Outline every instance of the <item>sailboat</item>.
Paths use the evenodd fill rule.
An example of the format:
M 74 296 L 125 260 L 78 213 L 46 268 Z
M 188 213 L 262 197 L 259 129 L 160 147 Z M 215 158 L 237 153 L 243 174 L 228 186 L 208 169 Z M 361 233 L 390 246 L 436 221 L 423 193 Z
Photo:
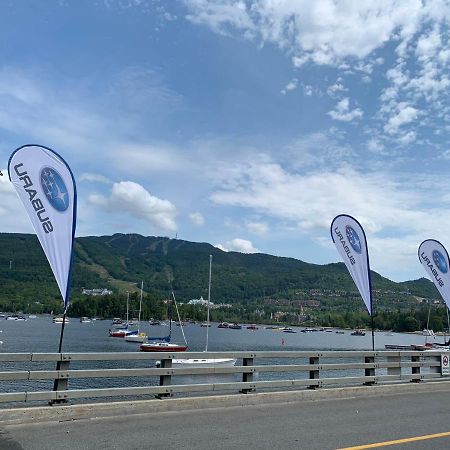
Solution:
M 148 337 L 146 333 L 140 332 L 140 325 L 142 308 L 143 286 L 143 281 L 141 281 L 140 298 L 139 310 L 138 317 L 138 324 L 137 333 L 135 334 L 129 334 L 124 337 L 124 339 L 128 342 L 136 342 L 143 343 L 147 338 Z
M 235 365 L 237 359 L 229 358 L 188 358 L 184 359 L 172 359 L 172 366 L 195 367 L 224 366 L 227 367 Z M 209 267 L 209 273 L 208 296 L 207 312 L 206 331 L 206 337 L 205 352 L 209 351 L 208 350 L 209 335 L 210 317 L 210 308 L 211 278 L 212 256 L 210 254 Z
M 162 337 L 148 337 L 146 342 L 142 343 L 140 347 L 140 351 L 149 352 L 164 352 L 168 351 L 173 352 L 179 352 L 186 351 L 188 347 L 183 328 L 181 322 L 175 297 L 173 290 L 172 289 L 171 295 L 177 311 L 178 318 L 185 343 L 186 344 L 179 344 L 171 342 L 172 321 L 171 313 L 172 309 L 170 305 L 169 314 L 169 335 Z
M 113 328 L 109 330 L 109 333 L 110 337 L 115 337 L 124 338 L 127 336 L 135 335 L 138 334 L 138 330 L 129 330 L 128 328 L 129 324 L 128 320 L 129 308 L 129 292 L 127 292 L 127 303 L 126 322 L 125 324 L 121 323 L 118 323 L 120 319 L 117 319 L 117 318 L 113 320 Z

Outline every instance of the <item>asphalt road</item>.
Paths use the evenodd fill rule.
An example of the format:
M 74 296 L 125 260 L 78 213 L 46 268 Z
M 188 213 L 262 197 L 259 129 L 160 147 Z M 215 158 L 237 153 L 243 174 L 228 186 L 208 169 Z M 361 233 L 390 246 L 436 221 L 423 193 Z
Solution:
M 450 449 L 450 391 L 430 392 L 424 393 L 404 394 L 387 396 L 309 401 L 284 404 L 221 408 L 145 414 L 120 417 L 33 424 L 0 426 L 0 450 L 69 449 L 119 449 L 123 450 L 142 449 L 296 449 L 335 449 L 449 432 L 447 436 L 388 446 L 394 450 Z

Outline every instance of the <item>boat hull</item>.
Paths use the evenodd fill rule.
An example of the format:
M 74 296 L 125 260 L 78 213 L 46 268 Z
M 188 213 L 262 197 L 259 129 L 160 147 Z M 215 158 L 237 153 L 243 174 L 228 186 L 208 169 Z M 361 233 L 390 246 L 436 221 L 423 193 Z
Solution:
M 136 331 L 120 330 L 110 330 L 109 335 L 111 336 L 109 337 L 114 337 L 123 338 L 135 335 L 137 335 L 137 329 Z
M 186 351 L 188 347 L 185 345 L 167 343 L 161 342 L 163 343 L 143 343 L 140 347 L 140 351 L 149 352 L 181 352 Z
M 133 342 L 144 343 L 147 339 L 147 335 L 143 334 L 145 335 L 138 334 L 140 335 L 129 335 L 124 337 L 124 340 L 128 342 Z
M 237 360 L 229 358 L 218 358 L 214 359 L 208 358 L 203 358 L 193 359 L 188 358 L 184 359 L 172 359 L 172 366 L 189 367 L 218 367 L 216 366 L 225 367 L 231 367 L 235 365 Z

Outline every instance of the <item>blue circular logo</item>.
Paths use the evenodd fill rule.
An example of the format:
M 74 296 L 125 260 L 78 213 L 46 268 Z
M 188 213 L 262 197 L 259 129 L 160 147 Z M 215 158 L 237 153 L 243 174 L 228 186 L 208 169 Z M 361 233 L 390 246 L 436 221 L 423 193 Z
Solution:
M 41 172 L 40 177 L 40 182 L 47 199 L 53 208 L 60 212 L 66 211 L 69 205 L 69 194 L 66 186 L 60 174 L 54 169 L 46 166 Z
M 350 226 L 346 226 L 346 235 L 350 244 L 354 251 L 358 253 L 359 254 L 361 254 L 362 248 L 361 242 L 359 237 L 355 230 Z
M 432 257 L 434 262 L 439 270 L 443 273 L 447 273 L 448 271 L 448 266 L 447 262 L 445 258 L 441 252 L 435 249 L 432 253 Z

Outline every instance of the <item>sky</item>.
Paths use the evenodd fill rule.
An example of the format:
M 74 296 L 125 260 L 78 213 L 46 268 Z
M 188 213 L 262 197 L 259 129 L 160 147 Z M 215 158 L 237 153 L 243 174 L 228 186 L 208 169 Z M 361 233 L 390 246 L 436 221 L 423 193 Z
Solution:
M 321 264 L 341 261 L 330 236 L 330 225 L 336 214 L 352 214 L 366 230 L 371 269 L 397 282 L 426 276 L 417 256 L 418 245 L 425 239 L 437 239 L 450 249 L 450 195 L 447 183 L 450 172 L 450 88 L 449 1 L 341 0 L 52 0 L 3 0 L 0 4 L 0 167 L 5 175 L 11 152 L 25 144 L 42 144 L 58 152 L 69 163 L 76 180 L 78 193 L 77 236 L 135 233 L 211 243 L 225 251 L 259 252 Z M 0 232 L 34 232 L 6 175 L 0 178 Z

